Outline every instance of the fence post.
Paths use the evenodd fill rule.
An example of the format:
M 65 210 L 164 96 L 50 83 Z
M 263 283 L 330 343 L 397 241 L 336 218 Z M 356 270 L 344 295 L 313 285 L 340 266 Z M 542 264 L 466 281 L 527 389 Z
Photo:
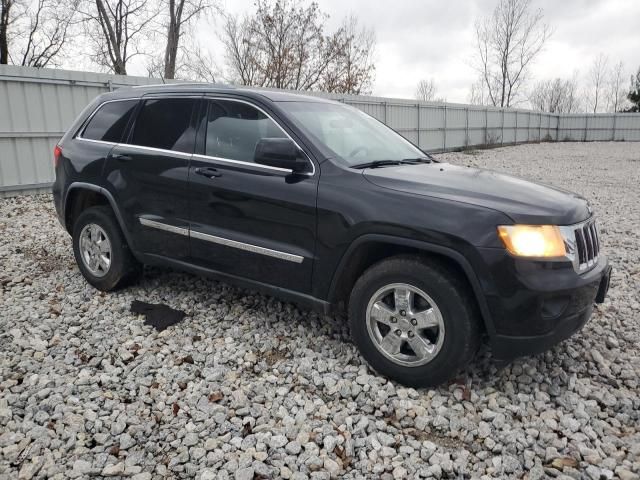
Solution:
M 485 112 L 484 110 L 485 116 L 485 136 L 484 142 L 485 146 L 488 146 L 488 106 L 485 106 Z
M 468 148 L 469 144 L 469 106 L 465 107 L 465 148 Z
M 527 133 L 527 143 L 530 143 L 531 139 L 530 139 L 531 121 L 531 112 L 528 113 Z
M 589 114 L 585 114 L 585 124 L 584 133 L 583 142 L 586 142 L 587 140 L 587 134 L 588 126 Z
M 612 141 L 615 141 L 616 139 L 616 128 L 617 118 L 617 114 L 618 113 L 614 112 L 613 119 L 613 128 L 612 137 Z
M 107 81 L 107 84 L 109 92 L 112 92 L 113 90 L 113 86 L 112 81 L 111 79 Z
M 557 113 L 555 117 L 556 119 L 556 142 L 560 142 L 561 141 L 559 135 L 560 128 L 561 114 Z
M 420 103 L 416 103 L 417 117 L 417 129 L 416 127 L 417 133 L 417 142 L 416 142 L 419 148 L 421 148 L 420 139 Z
M 541 132 L 542 128 L 542 113 L 539 113 L 538 115 L 539 131 L 538 138 L 538 142 L 542 142 Z
M 443 151 L 446 151 L 447 145 L 447 107 L 445 103 L 443 107 L 444 111 L 444 118 L 443 139 Z
M 515 117 L 514 142 L 512 143 L 517 144 L 518 142 L 518 113 L 516 110 L 515 115 Z
M 387 106 L 388 106 L 386 101 L 384 101 L 382 102 L 383 108 L 383 123 L 386 125 L 388 125 L 387 118 Z
M 504 106 L 501 110 L 502 115 L 501 116 L 501 145 L 504 145 L 504 121 L 505 115 Z M 516 118 L 517 120 L 517 115 Z

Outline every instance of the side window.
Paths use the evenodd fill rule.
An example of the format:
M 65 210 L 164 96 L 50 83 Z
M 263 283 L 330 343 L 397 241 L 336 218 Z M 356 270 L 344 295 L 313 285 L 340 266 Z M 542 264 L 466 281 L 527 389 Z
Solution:
M 197 99 L 189 98 L 165 98 L 163 99 L 154 99 L 145 101 L 136 119 L 134 129 L 130 143 L 136 145 L 183 152 L 192 153 L 195 134 L 194 130 L 190 125 L 192 111 Z
M 257 109 L 247 104 L 233 101 L 216 100 L 209 102 L 205 155 L 249 162 L 253 162 L 256 144 L 261 138 L 286 138 L 285 134 L 272 120 Z
M 116 101 L 107 103 L 101 106 L 91 119 L 84 129 L 81 135 L 82 138 L 113 142 L 120 142 L 125 129 L 130 118 L 139 100 L 127 100 L 125 101 Z

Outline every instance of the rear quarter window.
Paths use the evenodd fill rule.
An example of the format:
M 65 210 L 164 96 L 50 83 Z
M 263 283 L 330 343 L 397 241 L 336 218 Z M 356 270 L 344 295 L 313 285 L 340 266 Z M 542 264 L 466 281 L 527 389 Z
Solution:
M 86 139 L 113 142 L 120 142 L 128 122 L 139 100 L 125 100 L 123 101 L 114 101 L 103 104 L 91 118 L 82 132 L 81 137 Z

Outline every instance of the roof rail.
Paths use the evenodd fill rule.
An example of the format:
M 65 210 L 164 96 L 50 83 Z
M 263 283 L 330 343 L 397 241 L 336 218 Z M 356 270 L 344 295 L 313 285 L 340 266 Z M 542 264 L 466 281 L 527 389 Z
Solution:
M 224 88 L 233 89 L 236 87 L 228 85 L 204 82 L 174 82 L 172 83 L 164 83 L 141 85 L 136 85 L 131 88 L 138 88 L 161 87 L 170 87 L 193 86 L 211 87 L 218 88 Z

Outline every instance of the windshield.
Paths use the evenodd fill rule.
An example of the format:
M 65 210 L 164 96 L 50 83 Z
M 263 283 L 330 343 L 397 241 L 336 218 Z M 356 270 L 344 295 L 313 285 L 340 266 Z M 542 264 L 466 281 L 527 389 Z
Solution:
M 400 161 L 408 159 L 423 158 L 428 156 L 390 128 L 361 111 L 350 106 L 327 103 L 301 102 L 283 102 L 279 105 L 298 121 L 307 132 L 350 166 L 362 164 L 366 162 L 387 161 Z

